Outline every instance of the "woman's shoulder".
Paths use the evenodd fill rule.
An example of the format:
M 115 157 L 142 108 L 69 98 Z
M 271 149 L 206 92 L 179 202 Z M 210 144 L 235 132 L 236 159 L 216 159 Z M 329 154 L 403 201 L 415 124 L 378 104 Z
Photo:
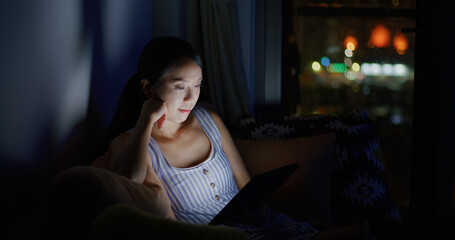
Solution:
M 205 102 L 200 102 L 199 101 L 198 106 L 200 109 L 204 109 L 208 115 L 210 115 L 213 120 L 213 121 L 218 129 L 223 128 L 225 128 L 224 122 L 220 116 L 215 109 L 215 108 L 211 103 Z

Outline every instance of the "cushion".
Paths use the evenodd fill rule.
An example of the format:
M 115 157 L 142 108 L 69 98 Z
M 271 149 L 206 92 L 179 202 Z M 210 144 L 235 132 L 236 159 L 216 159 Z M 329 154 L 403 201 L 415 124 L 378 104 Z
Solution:
M 374 125 L 365 109 L 358 107 L 351 114 L 344 116 L 315 114 L 306 116 L 288 117 L 249 118 L 241 120 L 240 127 L 245 138 L 259 141 L 263 140 L 280 139 L 315 136 L 329 132 L 335 133 L 334 153 L 335 157 L 330 165 L 331 198 L 331 212 L 334 226 L 339 226 L 357 224 L 364 224 L 364 219 L 375 220 L 380 219 L 385 221 L 400 222 L 401 217 L 394 203 L 390 197 L 386 186 L 385 171 L 381 149 Z
M 330 201 L 330 172 L 328 167 L 333 158 L 333 133 L 328 133 L 310 137 L 300 137 L 287 139 L 273 140 L 255 141 L 243 139 L 234 139 L 236 144 L 249 172 L 253 176 L 291 163 L 298 162 L 301 166 L 277 191 L 273 196 L 270 202 L 272 210 L 285 213 L 290 217 L 300 221 L 308 221 L 315 227 L 321 229 L 330 228 L 332 224 L 331 220 Z
M 223 226 L 201 225 L 190 224 L 168 219 L 152 214 L 147 213 L 129 204 L 115 204 L 103 211 L 93 222 L 91 226 L 88 239 L 98 240 L 129 239 L 141 240 L 158 239 L 212 239 L 229 240 L 233 239 L 246 240 L 247 236 L 242 232 L 233 228 Z
M 88 166 L 77 166 L 68 169 L 57 175 L 53 180 L 50 187 L 50 202 L 52 218 L 56 228 L 60 231 L 70 233 L 74 235 L 84 235 L 88 229 L 88 224 L 103 210 L 110 205 L 118 203 L 124 203 L 133 204 L 146 212 L 161 216 L 168 216 L 171 212 L 170 207 L 164 200 L 165 192 L 156 189 L 145 187 L 109 170 Z
M 330 125 L 336 131 L 335 146 L 335 161 L 332 172 L 332 212 L 335 225 L 346 225 L 346 223 L 354 223 L 363 218 L 371 220 L 378 219 L 395 222 L 400 222 L 401 218 L 397 208 L 389 195 L 386 184 L 385 170 L 382 153 L 374 124 L 368 119 L 366 115 L 362 118 L 357 115 L 352 115 L 348 118 L 335 120 Z
M 240 130 L 243 138 L 254 140 L 263 140 L 282 139 L 298 137 L 304 137 L 317 135 L 333 131 L 330 127 L 330 122 L 337 118 L 337 117 L 333 115 L 315 114 L 314 115 L 302 116 L 267 117 L 261 117 L 247 118 L 240 120 Z

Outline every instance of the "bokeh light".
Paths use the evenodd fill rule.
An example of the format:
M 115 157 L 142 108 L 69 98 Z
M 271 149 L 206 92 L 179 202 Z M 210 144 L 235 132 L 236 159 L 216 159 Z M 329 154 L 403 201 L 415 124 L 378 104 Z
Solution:
M 383 25 L 382 24 L 378 24 L 372 29 L 370 39 L 371 44 L 375 47 L 381 48 L 386 47 L 390 45 L 391 38 L 391 34 L 389 30 Z
M 373 63 L 370 65 L 371 71 L 371 75 L 380 75 L 381 71 L 381 65 L 377 63 Z
M 342 63 L 333 63 L 329 65 L 327 69 L 329 72 L 344 73 L 347 69 L 346 65 Z
M 357 73 L 353 71 L 346 71 L 345 73 L 345 77 L 348 79 L 352 81 L 357 79 Z
M 321 65 L 316 61 L 312 63 L 312 69 L 315 71 L 320 71 L 321 69 Z
M 357 63 L 353 63 L 352 66 L 352 70 L 356 71 L 356 72 L 360 71 L 360 65 Z
M 350 49 L 346 49 L 344 53 L 345 53 L 345 56 L 350 57 L 354 56 L 353 55 L 353 53 Z
M 366 76 L 396 76 L 400 77 L 407 76 L 409 72 L 408 67 L 404 64 L 393 64 L 387 63 L 383 64 L 375 63 L 363 63 L 360 67 L 360 71 Z M 352 68 L 354 71 L 354 64 L 357 64 L 355 63 L 354 63 Z
M 349 35 L 345 37 L 344 43 L 345 47 L 350 50 L 353 51 L 356 49 L 357 43 L 357 39 L 354 37 L 350 35 Z
M 396 64 L 392 67 L 394 68 L 393 73 L 394 71 L 394 75 L 399 76 L 406 76 L 407 74 L 407 69 L 406 65 L 402 64 Z
M 393 74 L 393 66 L 390 64 L 384 64 L 382 67 L 382 69 L 383 75 L 388 76 L 394 75 Z
M 408 41 L 407 37 L 403 34 L 401 33 L 399 33 L 395 35 L 393 39 L 393 44 L 395 48 L 400 55 L 403 55 L 406 51 L 408 48 Z
M 321 60 L 321 64 L 325 67 L 329 66 L 330 62 L 330 59 L 327 57 L 322 57 Z
M 347 67 L 351 67 L 353 63 L 351 59 L 350 58 L 346 58 L 345 57 L 344 62 Z

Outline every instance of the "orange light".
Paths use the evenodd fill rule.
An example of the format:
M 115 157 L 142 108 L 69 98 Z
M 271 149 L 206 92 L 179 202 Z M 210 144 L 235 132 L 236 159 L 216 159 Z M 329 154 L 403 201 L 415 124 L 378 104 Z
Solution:
M 371 32 L 370 42 L 374 45 L 373 46 L 380 48 L 386 47 L 390 45 L 391 35 L 390 31 L 384 26 L 381 24 L 379 24 L 375 26 Z
M 395 35 L 393 39 L 393 44 L 395 48 L 400 55 L 404 54 L 408 47 L 408 41 L 407 37 L 403 34 L 401 33 L 399 33 Z
M 354 51 L 356 49 L 357 43 L 357 39 L 354 37 L 350 35 L 346 36 L 346 37 L 344 41 L 344 46 L 348 49 L 352 51 Z

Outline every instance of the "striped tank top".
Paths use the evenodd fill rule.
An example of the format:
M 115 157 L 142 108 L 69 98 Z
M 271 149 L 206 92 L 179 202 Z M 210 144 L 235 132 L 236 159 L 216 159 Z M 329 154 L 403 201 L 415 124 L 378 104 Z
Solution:
M 171 165 L 167 160 L 156 141 L 151 137 L 149 141 L 148 150 L 151 156 L 153 169 L 165 187 L 171 202 L 171 207 L 177 219 L 184 222 L 200 224 L 208 224 L 225 205 L 237 194 L 239 190 L 235 182 L 230 164 L 221 146 L 221 137 L 217 127 L 209 112 L 200 106 L 196 106 L 191 112 L 196 118 L 210 140 L 212 147 L 210 157 L 203 162 L 195 166 L 186 168 L 178 168 Z

